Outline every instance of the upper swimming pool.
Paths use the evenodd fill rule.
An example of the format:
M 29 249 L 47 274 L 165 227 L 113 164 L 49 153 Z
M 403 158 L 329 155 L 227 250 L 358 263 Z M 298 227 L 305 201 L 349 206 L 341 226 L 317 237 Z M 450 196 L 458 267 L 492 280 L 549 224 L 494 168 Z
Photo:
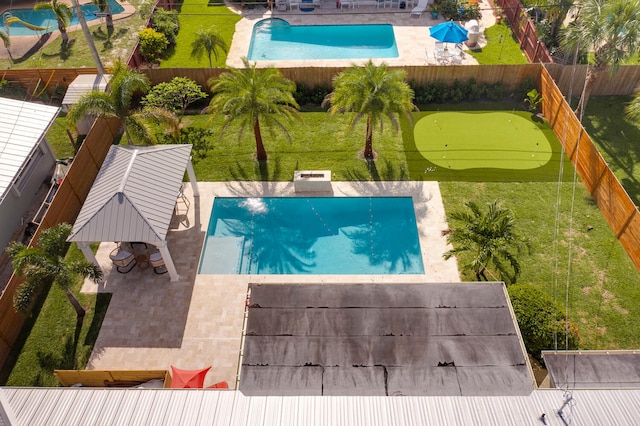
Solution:
M 386 58 L 395 58 L 399 56 L 394 34 L 393 28 L 390 24 L 368 25 L 333 25 L 311 26 L 293 26 L 280 18 L 264 19 L 255 24 L 247 59 L 254 61 L 267 60 L 351 59 Z
M 201 258 L 199 273 L 204 274 L 422 274 L 424 271 L 412 197 L 338 197 L 230 198 L 216 197 Z
M 10 9 L 3 12 L 1 24 L 5 29 L 5 19 L 12 16 L 27 24 L 27 27 L 18 21 L 10 24 L 9 28 L 10 32 L 10 36 L 31 36 L 55 31 L 59 30 L 54 13 L 50 10 L 43 10 L 35 11 L 32 9 Z M 91 21 L 99 18 L 95 13 L 99 13 L 98 6 L 89 3 L 80 6 L 86 21 Z M 108 0 L 112 14 L 117 14 L 124 11 L 124 7 L 115 0 Z M 72 8 L 73 16 L 70 20 L 70 26 L 78 24 L 79 22 L 74 8 Z M 28 26 L 35 27 L 40 27 L 43 29 L 37 30 L 28 28 Z

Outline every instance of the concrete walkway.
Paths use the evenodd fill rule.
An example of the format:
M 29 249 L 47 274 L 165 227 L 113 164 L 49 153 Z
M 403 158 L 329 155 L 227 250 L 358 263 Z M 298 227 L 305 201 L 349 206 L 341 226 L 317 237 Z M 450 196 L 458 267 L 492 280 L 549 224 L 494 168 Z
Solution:
M 224 379 L 234 388 L 238 372 L 245 315 L 245 303 L 250 283 L 320 283 L 328 285 L 350 283 L 388 284 L 399 283 L 448 283 L 460 281 L 455 259 L 444 261 L 441 254 L 450 249 L 441 233 L 447 226 L 438 183 L 433 182 L 333 182 L 334 196 L 412 196 L 414 203 L 425 273 L 411 275 L 197 275 L 201 251 L 215 196 L 259 197 L 266 196 L 294 196 L 293 184 L 284 182 L 275 183 L 263 182 L 199 183 L 200 197 L 193 199 L 190 186 L 185 187 L 185 192 L 192 203 L 187 213 L 181 203 L 168 238 L 168 246 L 180 276 L 180 281 L 170 282 L 168 275 L 155 275 L 152 268 L 142 269 L 136 268 L 127 274 L 116 273 L 107 255 L 115 248 L 115 243 L 102 243 L 96 256 L 105 271 L 105 280 L 101 285 L 86 282 L 82 292 L 111 292 L 112 298 L 98 338 L 88 365 L 88 369 L 168 369 L 172 364 L 184 369 L 194 369 L 214 365 L 207 377 L 206 386 Z

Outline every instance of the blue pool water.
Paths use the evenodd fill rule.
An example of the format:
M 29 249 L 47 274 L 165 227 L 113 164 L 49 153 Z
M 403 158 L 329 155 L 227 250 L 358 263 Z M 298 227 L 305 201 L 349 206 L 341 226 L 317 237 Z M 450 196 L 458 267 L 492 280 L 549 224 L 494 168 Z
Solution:
M 52 11 L 46 10 L 35 11 L 32 9 L 9 9 L 12 16 L 16 17 L 29 24 L 42 27 L 51 27 L 41 31 L 34 31 L 17 22 L 10 25 L 10 36 L 29 36 L 51 32 L 58 30 L 57 22 Z M 99 12 L 98 7 L 91 3 L 80 6 L 87 22 L 100 18 L 94 14 Z M 114 0 L 109 0 L 110 9 L 114 15 L 124 11 L 124 7 Z M 78 24 L 78 19 L 74 8 L 72 8 L 73 16 L 70 20 L 70 26 Z M 1 28 L 6 28 L 5 23 L 6 13 L 3 13 L 1 24 Z
M 424 272 L 412 197 L 369 197 L 221 198 L 215 199 L 198 273 L 205 274 L 420 274 Z
M 259 21 L 254 27 L 248 57 L 250 61 L 269 60 L 339 59 L 393 58 L 398 57 L 398 51 L 392 26 L 387 24 L 373 25 L 334 25 L 312 26 L 293 26 L 281 19 L 275 18 Z

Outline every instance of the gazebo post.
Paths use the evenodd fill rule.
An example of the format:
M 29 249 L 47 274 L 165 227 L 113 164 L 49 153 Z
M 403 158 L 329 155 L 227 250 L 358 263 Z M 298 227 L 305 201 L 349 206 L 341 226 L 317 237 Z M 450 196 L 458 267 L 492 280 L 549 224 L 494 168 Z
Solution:
M 162 243 L 157 246 L 161 254 L 167 270 L 171 278 L 171 281 L 179 281 L 179 276 L 176 269 L 169 251 L 166 244 L 166 241 L 162 241 Z
M 198 197 L 200 195 L 198 187 L 194 169 L 193 168 L 191 157 L 190 157 L 188 162 L 187 165 L 187 170 L 191 185 L 193 192 L 194 197 Z
M 101 266 L 98 262 L 93 252 L 90 247 L 89 243 L 85 242 L 78 242 L 77 244 L 79 248 L 82 252 L 87 260 L 88 261 L 98 266 L 103 273 L 104 275 L 104 270 L 102 270 Z

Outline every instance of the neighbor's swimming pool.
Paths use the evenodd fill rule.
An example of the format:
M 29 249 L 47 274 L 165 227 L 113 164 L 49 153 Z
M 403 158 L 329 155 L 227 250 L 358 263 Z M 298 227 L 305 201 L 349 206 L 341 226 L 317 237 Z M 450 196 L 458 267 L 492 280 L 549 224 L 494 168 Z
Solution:
M 3 12 L 1 22 L 2 28 L 5 28 L 5 18 L 9 16 L 5 14 L 9 11 L 11 15 L 29 24 L 40 27 L 51 27 L 45 30 L 36 31 L 28 28 L 17 22 L 10 24 L 10 36 L 29 36 L 51 32 L 59 30 L 54 13 L 50 10 L 43 10 L 35 11 L 32 9 L 11 9 Z M 91 21 L 99 18 L 95 14 L 99 11 L 96 5 L 89 3 L 80 6 L 86 21 Z M 108 0 L 112 14 L 117 14 L 124 11 L 124 7 L 115 0 Z M 70 26 L 78 24 L 78 19 L 74 8 L 72 8 L 73 16 L 70 20 Z
M 412 197 L 341 197 L 227 198 L 217 197 L 214 203 L 200 263 L 199 273 L 204 274 L 420 274 L 424 271 Z
M 257 22 L 253 30 L 252 38 L 248 54 L 248 59 L 253 61 L 266 60 L 345 59 L 380 58 L 398 58 L 398 51 L 392 26 L 387 24 L 371 25 L 333 25 L 311 26 L 293 26 L 280 18 L 271 18 Z

